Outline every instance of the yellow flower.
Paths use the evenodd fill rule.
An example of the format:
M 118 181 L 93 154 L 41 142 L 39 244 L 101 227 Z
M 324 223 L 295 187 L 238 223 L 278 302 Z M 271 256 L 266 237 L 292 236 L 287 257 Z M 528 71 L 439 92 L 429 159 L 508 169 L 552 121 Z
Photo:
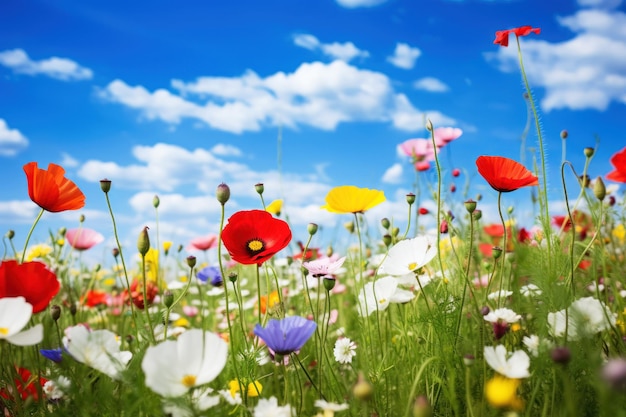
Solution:
M 52 252 L 52 247 L 46 244 L 39 244 L 31 247 L 28 253 L 27 258 L 28 262 L 38 258 L 43 258 Z
M 621 244 L 624 244 L 626 237 L 626 228 L 623 224 L 619 224 L 613 229 L 612 234 Z
M 246 393 L 247 397 L 258 397 L 261 393 L 263 389 L 262 385 L 259 381 L 255 381 L 248 384 L 246 389 Z M 236 379 L 234 379 L 229 382 L 229 390 L 232 397 L 235 399 L 236 393 L 240 391 L 240 386 L 246 384 L 242 384 Z
M 325 199 L 326 203 L 322 208 L 334 213 L 344 214 L 345 213 L 362 213 L 387 200 L 386 199 L 383 191 L 365 188 L 361 188 L 354 186 L 339 186 L 330 190 Z
M 164 241 L 162 245 L 163 245 L 164 254 L 166 255 L 168 254 L 170 249 L 173 244 L 173 242 L 171 241 Z
M 522 410 L 523 406 L 523 402 L 517 395 L 517 390 L 521 382 L 519 379 L 510 379 L 496 374 L 492 379 L 487 382 L 485 386 L 485 395 L 487 400 L 493 407 L 500 408 L 505 408 L 517 410 Z
M 281 211 L 282 209 L 283 201 L 282 199 L 278 199 L 271 202 L 271 203 L 266 206 L 266 211 L 276 216 L 280 216 Z

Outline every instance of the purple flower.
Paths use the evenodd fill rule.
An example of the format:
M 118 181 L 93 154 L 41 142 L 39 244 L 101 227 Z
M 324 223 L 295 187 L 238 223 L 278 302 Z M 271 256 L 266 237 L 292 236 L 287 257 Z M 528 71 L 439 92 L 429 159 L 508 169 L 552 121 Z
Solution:
M 258 324 L 254 327 L 254 334 L 261 338 L 270 349 L 279 355 L 287 355 L 300 349 L 312 335 L 316 328 L 316 323 L 299 316 L 291 316 L 280 320 L 270 319 L 265 328 Z
M 218 287 L 223 285 L 223 280 L 219 268 L 215 266 L 208 266 L 197 272 L 197 277 L 201 282 L 206 283 L 208 280 L 213 286 Z

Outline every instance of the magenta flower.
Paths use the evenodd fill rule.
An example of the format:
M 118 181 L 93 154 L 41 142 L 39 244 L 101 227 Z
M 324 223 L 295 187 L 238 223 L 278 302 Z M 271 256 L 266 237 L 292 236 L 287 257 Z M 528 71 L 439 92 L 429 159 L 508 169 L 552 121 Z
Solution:
M 411 157 L 413 162 L 424 161 L 434 161 L 434 152 L 433 145 L 431 140 L 427 139 L 419 138 L 421 139 L 409 139 L 405 141 L 399 145 L 400 149 L 404 152 L 405 155 Z
M 331 257 L 324 257 L 311 261 L 303 263 L 304 268 L 306 268 L 311 276 L 315 278 L 332 278 L 336 272 L 343 264 L 346 258 L 347 257 L 343 257 L 338 259 Z
M 441 127 L 434 130 L 435 143 L 438 148 L 440 148 L 446 145 L 461 136 L 463 132 L 460 128 L 446 127 Z
M 280 320 L 270 319 L 265 328 L 258 324 L 254 327 L 254 334 L 263 340 L 268 347 L 276 354 L 284 356 L 301 349 L 303 345 L 307 342 L 314 332 L 317 326 L 315 322 L 299 316 L 291 316 Z
M 67 231 L 65 236 L 68 243 L 75 249 L 79 251 L 87 250 L 100 243 L 105 240 L 101 234 L 94 230 L 86 228 L 78 228 L 76 229 L 71 229 Z
M 189 246 L 193 249 L 204 251 L 217 247 L 218 240 L 218 236 L 215 234 L 210 234 L 210 235 L 199 237 L 192 239 Z

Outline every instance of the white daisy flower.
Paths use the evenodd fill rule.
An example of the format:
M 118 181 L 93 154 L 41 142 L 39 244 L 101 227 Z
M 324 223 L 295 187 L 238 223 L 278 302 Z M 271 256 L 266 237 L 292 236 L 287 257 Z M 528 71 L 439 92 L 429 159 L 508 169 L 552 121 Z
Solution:
M 333 353 L 335 358 L 337 362 L 344 364 L 351 363 L 354 356 L 356 356 L 356 351 L 357 345 L 347 337 L 337 339 L 335 344 Z

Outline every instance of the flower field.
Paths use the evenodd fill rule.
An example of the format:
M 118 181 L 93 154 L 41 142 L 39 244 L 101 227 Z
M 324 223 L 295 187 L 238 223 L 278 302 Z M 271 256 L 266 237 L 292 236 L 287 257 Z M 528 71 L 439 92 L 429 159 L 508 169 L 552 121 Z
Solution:
M 615 149 L 611 172 L 591 180 L 586 174 L 595 149 L 585 148 L 585 167 L 571 167 L 579 180 L 577 189 L 566 189 L 566 215 L 552 213 L 546 187 L 546 165 L 540 126 L 536 128 L 540 143 L 534 167 L 498 155 L 481 155 L 472 169 L 498 199 L 499 222 L 483 220 L 479 196 L 455 205 L 446 200 L 439 152 L 463 134 L 459 129 L 434 126 L 427 121 L 428 139 L 410 139 L 400 145 L 417 173 L 435 171 L 437 182 L 407 195 L 406 219 L 372 218 L 368 211 L 386 200 L 382 191 L 348 185 L 332 188 L 322 209 L 349 219 L 344 232 L 351 245 L 319 248 L 316 238 L 319 226 L 309 223 L 307 240 L 293 251 L 294 234 L 278 200 L 266 205 L 263 184 L 254 184 L 260 204 L 225 216 L 231 193 L 227 184 L 215 184 L 215 197 L 222 207 L 221 226 L 190 242 L 196 250 L 215 253 L 216 263 L 192 256 L 146 227 L 139 234 L 136 247 L 121 247 L 111 201 L 115 196 L 115 184 L 104 178 L 100 183 L 103 207 L 109 209 L 116 247 L 112 249 L 109 267 L 85 265 L 80 255 L 106 240 L 101 233 L 83 226 L 51 232 L 48 242 L 29 241 L 44 212 L 56 213 L 84 208 L 84 195 L 60 166 L 52 163 L 44 168 L 33 162 L 24 165 L 30 199 L 41 208 L 23 248 L 15 248 L 12 230 L 3 237 L 4 251 L 0 269 L 0 405 L 5 416 L 324 416 L 471 416 L 626 416 L 626 199 L 605 183 L 626 183 L 626 149 Z M 514 210 L 501 208 L 507 194 L 533 190 L 537 218 L 532 228 L 520 227 Z M 506 48 L 514 34 L 525 81 L 520 37 L 540 35 L 540 29 L 527 26 L 497 32 L 494 43 Z M 435 230 L 425 230 L 418 220 L 426 215 L 435 219 Z M 526 81 L 528 101 L 537 120 L 532 93 Z M 435 212 L 423 208 L 424 201 L 434 202 Z M 403 231 L 394 222 L 408 225 Z

